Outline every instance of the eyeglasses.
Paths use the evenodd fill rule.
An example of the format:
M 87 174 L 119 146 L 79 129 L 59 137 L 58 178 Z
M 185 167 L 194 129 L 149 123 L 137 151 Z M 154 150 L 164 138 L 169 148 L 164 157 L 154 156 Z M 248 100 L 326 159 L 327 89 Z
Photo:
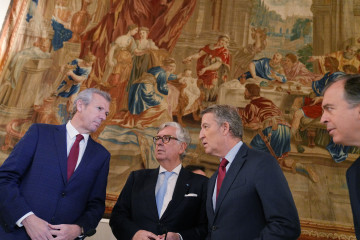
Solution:
M 170 135 L 163 135 L 165 136 L 160 137 L 162 136 L 157 136 L 153 137 L 153 141 L 155 145 L 156 143 L 159 139 L 161 139 L 164 144 L 165 144 L 169 143 L 171 139 L 173 139 L 177 141 L 181 141 L 179 139 Z

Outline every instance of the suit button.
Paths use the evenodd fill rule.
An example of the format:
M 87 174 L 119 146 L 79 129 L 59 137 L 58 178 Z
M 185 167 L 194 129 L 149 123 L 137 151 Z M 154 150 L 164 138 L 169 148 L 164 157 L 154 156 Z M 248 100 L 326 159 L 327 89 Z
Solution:
M 212 226 L 212 231 L 214 231 L 218 228 L 216 226 Z
M 65 193 L 64 192 L 61 194 L 63 198 L 64 196 L 65 198 Z

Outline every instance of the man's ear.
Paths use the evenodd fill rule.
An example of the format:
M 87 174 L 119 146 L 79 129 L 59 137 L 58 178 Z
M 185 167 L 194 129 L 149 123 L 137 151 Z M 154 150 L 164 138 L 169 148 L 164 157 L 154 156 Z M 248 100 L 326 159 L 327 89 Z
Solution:
M 221 127 L 222 131 L 223 131 L 223 135 L 227 135 L 230 131 L 230 127 L 228 122 L 224 122 Z
M 360 119 L 360 105 L 359 103 L 356 107 L 357 114 L 359 121 Z
M 76 103 L 77 112 L 82 112 L 82 111 L 84 107 L 84 105 L 81 99 L 79 99 Z
M 185 142 L 181 142 L 181 144 L 180 153 L 178 154 L 180 154 L 184 153 L 187 147 L 187 144 Z

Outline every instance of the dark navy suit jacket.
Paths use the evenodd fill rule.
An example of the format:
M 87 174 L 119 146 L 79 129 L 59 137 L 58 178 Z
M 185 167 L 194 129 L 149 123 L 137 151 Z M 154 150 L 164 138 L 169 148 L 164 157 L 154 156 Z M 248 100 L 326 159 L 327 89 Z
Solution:
M 158 235 L 168 232 L 176 232 L 181 234 L 184 240 L 200 240 L 205 239 L 207 232 L 207 222 L 205 206 L 206 202 L 207 182 L 207 178 L 203 176 L 193 173 L 183 168 L 181 169 L 175 187 L 172 200 L 159 220 L 157 209 L 155 195 L 155 189 L 159 172 L 159 168 L 155 169 L 147 169 L 135 171 L 131 173 L 120 195 L 111 215 L 110 225 L 114 234 L 117 239 L 126 240 L 131 240 L 134 234 L 139 230 L 146 230 Z
M 81 163 L 67 182 L 67 164 L 66 125 L 33 124 L 24 136 L 15 147 L 9 156 L 0 168 L 0 240 L 29 239 L 24 227 L 18 228 L 15 222 L 30 211 L 42 219 L 52 224 L 77 224 L 84 228 L 85 232 L 96 227 L 104 212 L 105 206 L 106 189 L 109 166 L 110 154 L 104 147 L 89 138 Z
M 300 234 L 300 225 L 297 211 L 287 182 L 276 160 L 269 154 L 248 148 L 244 143 L 237 154 L 225 176 L 216 203 L 216 207 L 214 212 L 212 198 L 218 171 L 209 180 L 206 208 L 208 219 L 208 235 L 207 239 L 217 240 L 230 239 L 234 240 L 239 239 L 253 240 L 254 239 L 281 239 L 285 240 L 297 239 Z
M 360 239 L 360 158 L 358 158 L 351 166 L 347 171 L 346 174 L 347 183 L 348 187 L 350 200 L 353 216 L 354 225 L 356 237 L 358 239 Z

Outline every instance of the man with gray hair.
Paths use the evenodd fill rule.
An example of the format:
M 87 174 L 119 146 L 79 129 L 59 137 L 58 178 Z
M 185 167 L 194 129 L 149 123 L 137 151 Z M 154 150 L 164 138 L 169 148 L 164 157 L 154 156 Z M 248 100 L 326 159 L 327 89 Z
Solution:
M 65 125 L 33 124 L 16 146 L 0 168 L 0 240 L 55 239 L 72 239 L 93 233 L 103 215 L 105 208 L 106 189 L 110 158 L 110 154 L 103 146 L 91 139 L 90 134 L 95 131 L 106 118 L 109 111 L 110 96 L 105 92 L 95 89 L 87 89 L 79 93 L 74 103 L 74 114 L 72 119 Z
M 338 78 L 327 85 L 323 91 L 324 95 L 322 103 L 323 114 L 320 121 L 326 125 L 328 133 L 332 138 L 334 143 L 350 146 L 360 147 L 360 75 L 346 75 Z M 350 166 L 346 173 L 346 176 L 353 216 L 356 237 L 360 240 L 360 200 L 359 196 L 360 182 L 360 157 Z
M 110 220 L 110 225 L 116 238 L 125 240 L 158 239 L 176 240 L 180 239 L 187 240 L 198 240 L 205 239 L 207 232 L 207 223 L 205 207 L 207 187 L 207 178 L 203 176 L 193 173 L 183 168 L 181 158 L 190 142 L 190 136 L 187 130 L 183 128 L 177 122 L 167 122 L 160 126 L 156 136 L 153 139 L 155 146 L 155 156 L 161 167 L 154 169 L 144 169 L 132 172 L 129 177 L 113 209 Z
M 252 149 L 246 146 L 242 141 L 243 129 L 241 120 L 236 108 L 226 105 L 213 105 L 201 112 L 202 117 L 201 130 L 199 136 L 206 153 L 219 157 L 221 161 L 218 171 L 209 179 L 206 208 L 208 219 L 208 234 L 207 239 L 217 240 L 232 239 L 236 236 L 242 239 L 297 239 L 300 234 L 300 225 L 298 215 L 288 184 L 275 158 L 267 153 Z

